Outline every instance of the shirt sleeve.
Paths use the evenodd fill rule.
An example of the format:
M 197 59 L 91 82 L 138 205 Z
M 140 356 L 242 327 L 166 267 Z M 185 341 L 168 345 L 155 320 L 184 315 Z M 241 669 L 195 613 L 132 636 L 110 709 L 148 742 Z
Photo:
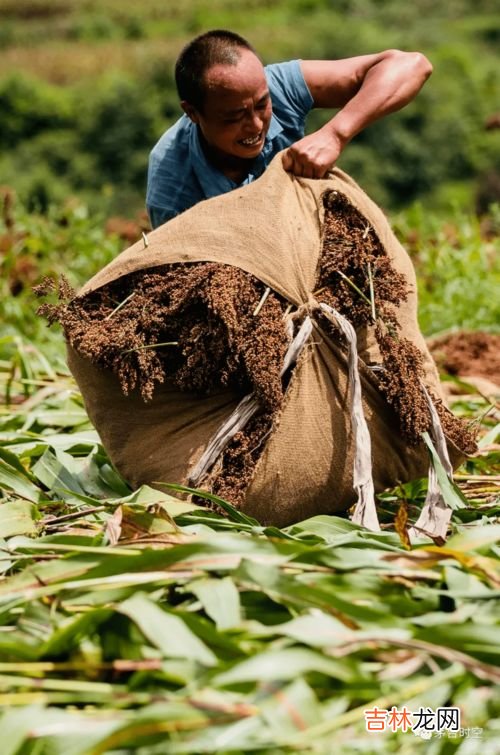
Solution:
M 293 130 L 299 128 L 314 105 L 313 98 L 303 76 L 299 59 L 283 63 L 267 65 L 265 69 L 273 106 L 273 111 L 284 127 Z
M 148 204 L 147 205 L 147 210 L 151 225 L 152 229 L 155 229 L 166 222 L 174 217 L 179 213 L 172 209 L 165 207 L 160 207 Z

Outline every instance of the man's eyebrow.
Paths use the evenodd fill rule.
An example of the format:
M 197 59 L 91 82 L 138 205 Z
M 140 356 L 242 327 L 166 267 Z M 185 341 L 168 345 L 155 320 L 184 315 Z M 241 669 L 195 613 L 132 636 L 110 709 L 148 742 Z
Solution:
M 223 111 L 224 115 L 234 115 L 245 112 L 247 108 L 243 107 L 231 110 L 225 110 Z
M 248 109 L 245 107 L 229 110 L 224 110 L 224 114 L 229 116 L 234 115 L 245 112 Z M 267 101 L 270 97 L 269 90 L 257 101 L 256 105 L 260 105 Z

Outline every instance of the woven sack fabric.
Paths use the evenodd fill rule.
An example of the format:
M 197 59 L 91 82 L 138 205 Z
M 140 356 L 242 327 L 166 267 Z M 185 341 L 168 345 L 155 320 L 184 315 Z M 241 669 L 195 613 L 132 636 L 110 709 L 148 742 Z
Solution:
M 313 333 L 296 366 L 281 409 L 252 476 L 242 509 L 263 523 L 284 526 L 312 515 L 342 511 L 355 502 L 352 473 L 355 449 L 351 427 L 347 361 L 345 351 L 324 333 L 315 320 L 314 292 L 321 249 L 324 193 L 333 190 L 343 193 L 376 232 L 396 271 L 403 273 L 411 289 L 408 299 L 396 310 L 402 336 L 413 342 L 424 355 L 425 385 L 436 398 L 443 398 L 437 371 L 418 326 L 415 273 L 410 258 L 396 238 L 383 213 L 348 175 L 336 168 L 323 180 L 297 178 L 283 170 L 279 154 L 260 179 L 242 188 L 202 202 L 149 234 L 147 247 L 142 240 L 127 249 L 88 282 L 78 294 L 83 295 L 132 272 L 168 264 L 210 261 L 238 267 L 256 277 L 314 320 Z M 243 397 L 227 389 L 207 398 L 181 392 L 167 383 L 156 388 L 152 402 L 144 403 L 137 391 L 125 398 L 114 375 L 81 358 L 68 346 L 68 362 L 83 395 L 87 411 L 117 469 L 133 486 L 160 482 L 186 483 L 189 472 L 218 428 Z M 375 377 L 367 365 L 381 361 L 372 325 L 358 330 L 358 347 L 364 411 L 372 441 L 373 477 L 376 491 L 427 474 L 428 455 L 423 443 L 411 448 L 399 432 L 397 417 L 378 390 Z

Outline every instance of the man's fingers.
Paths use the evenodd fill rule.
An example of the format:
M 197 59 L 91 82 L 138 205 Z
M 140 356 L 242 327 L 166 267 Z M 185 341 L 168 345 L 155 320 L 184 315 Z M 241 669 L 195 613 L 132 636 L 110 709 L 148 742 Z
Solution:
M 314 172 L 315 174 L 314 166 L 307 164 L 303 166 L 302 171 L 302 177 L 307 178 L 313 178 L 315 177 Z
M 282 157 L 283 168 L 287 171 L 298 177 L 311 178 L 319 179 L 324 177 L 327 173 L 331 166 L 326 166 L 313 160 L 308 156 L 294 153 L 293 147 L 285 151 Z
M 332 169 L 328 166 L 316 166 L 313 177 L 317 179 L 321 179 L 325 177 L 330 169 Z
M 292 158 L 289 150 L 283 153 L 282 160 L 283 167 L 286 171 L 293 172 L 293 158 Z
M 283 155 L 282 160 L 283 168 L 294 175 L 300 177 L 314 177 L 314 166 L 310 164 L 296 155 L 293 155 L 291 151 L 287 150 Z

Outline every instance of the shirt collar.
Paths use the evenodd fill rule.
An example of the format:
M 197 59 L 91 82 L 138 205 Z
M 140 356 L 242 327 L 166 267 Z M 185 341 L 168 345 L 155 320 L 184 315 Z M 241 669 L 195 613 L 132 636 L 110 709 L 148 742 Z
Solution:
M 237 184 L 212 165 L 207 159 L 202 147 L 197 127 L 192 123 L 189 145 L 193 169 L 206 198 L 217 196 L 235 188 Z M 247 184 L 263 172 L 266 162 L 266 158 L 272 151 L 273 147 L 272 142 L 284 129 L 273 113 L 269 128 L 261 154 L 255 159 L 255 173 L 249 173 L 241 184 Z

